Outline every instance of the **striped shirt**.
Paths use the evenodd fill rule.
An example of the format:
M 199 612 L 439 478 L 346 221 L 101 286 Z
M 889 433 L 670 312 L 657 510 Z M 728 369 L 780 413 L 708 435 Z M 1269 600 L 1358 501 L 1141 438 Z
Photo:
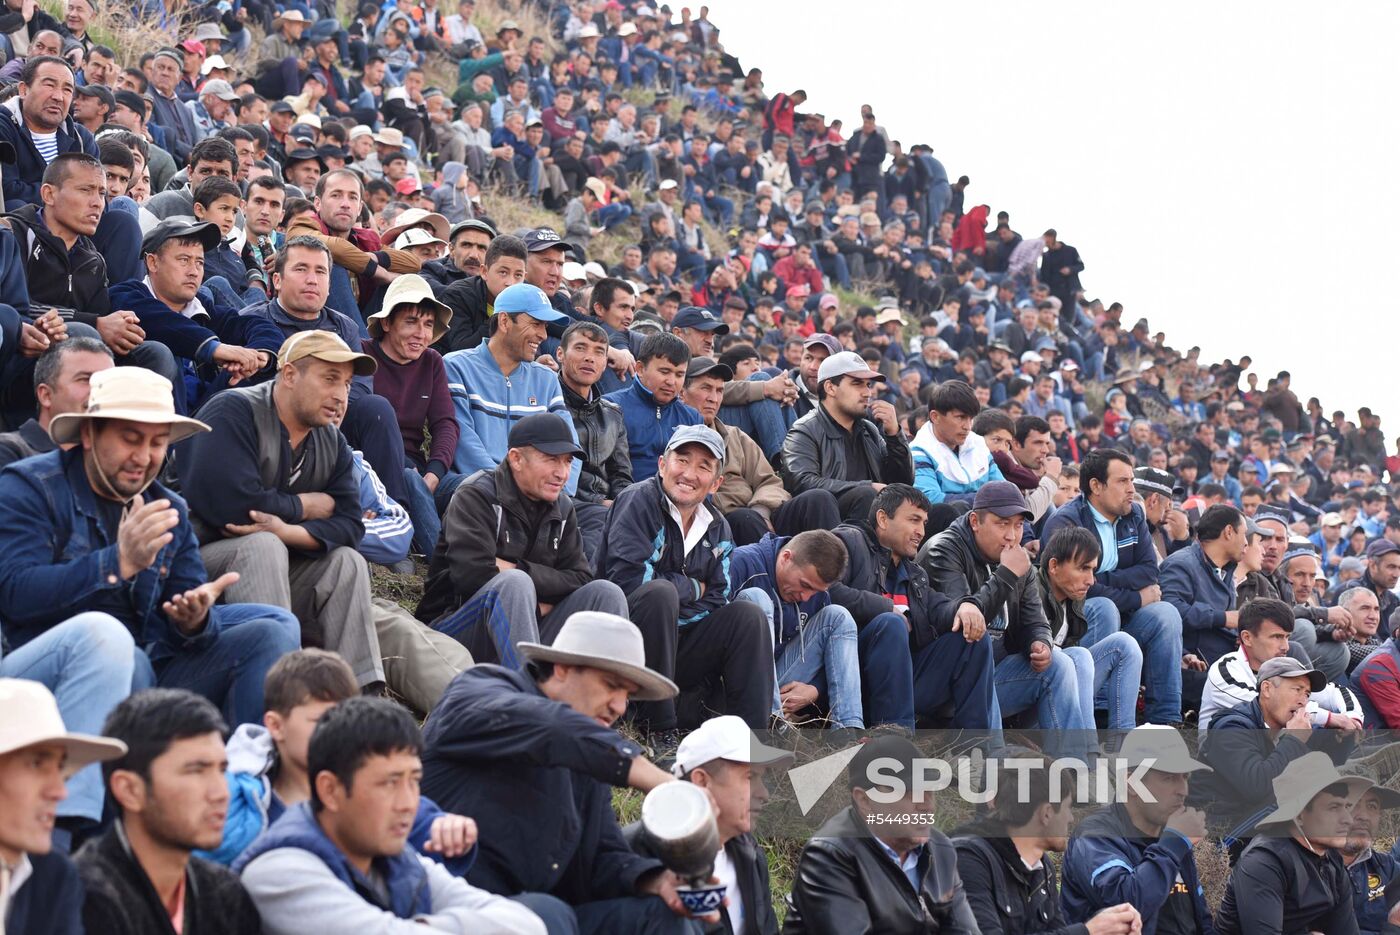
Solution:
M 47 134 L 31 133 L 31 137 L 38 152 L 47 164 L 51 164 L 58 154 L 58 146 L 55 131 Z

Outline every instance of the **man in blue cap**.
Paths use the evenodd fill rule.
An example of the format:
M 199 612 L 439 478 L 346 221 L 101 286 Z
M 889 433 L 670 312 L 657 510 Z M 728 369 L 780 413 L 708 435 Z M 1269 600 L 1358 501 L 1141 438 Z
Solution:
M 452 472 L 442 480 L 435 495 L 440 512 L 445 510 L 460 479 L 479 471 L 492 471 L 505 459 L 509 431 L 520 420 L 543 411 L 556 413 L 574 430 L 555 371 L 534 362 L 548 324 L 567 318 L 551 306 L 547 293 L 528 283 L 518 283 L 502 290 L 496 297 L 488 341 L 472 348 L 451 352 L 443 358 L 460 432 Z M 571 468 L 566 489 L 571 495 L 576 489 L 580 466 L 576 460 Z

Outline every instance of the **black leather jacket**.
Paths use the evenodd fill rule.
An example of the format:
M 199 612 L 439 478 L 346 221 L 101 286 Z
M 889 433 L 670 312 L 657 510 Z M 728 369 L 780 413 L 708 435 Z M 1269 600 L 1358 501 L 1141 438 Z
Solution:
M 1057 877 L 1053 861 L 1045 859 L 1036 871 L 1027 868 L 1004 826 L 988 822 L 961 827 L 955 831 L 953 841 L 958 853 L 958 868 L 974 914 L 983 933 L 1044 933 L 1048 935 L 1088 935 L 1087 925 L 1082 924 L 1068 925 L 1061 915 Z
M 828 589 L 832 602 L 850 611 L 858 626 L 862 627 L 879 614 L 894 611 L 894 603 L 886 595 L 886 579 L 892 564 L 892 553 L 880 544 L 874 530 L 867 523 L 846 523 L 833 530 L 846 547 L 849 560 L 845 580 Z M 910 642 L 913 649 L 919 649 L 950 630 L 959 603 L 931 588 L 925 569 L 913 560 L 904 563 L 908 577 L 906 595 L 909 602 L 908 620 L 911 626 Z
M 852 429 L 861 440 L 866 462 L 863 468 L 864 481 L 845 481 L 847 455 L 844 430 L 831 418 L 823 407 L 819 406 L 810 413 L 798 419 L 790 429 L 783 445 L 782 477 L 789 491 L 795 495 L 811 489 L 825 489 L 837 497 L 868 482 L 913 484 L 913 466 L 909 447 L 902 433 L 885 437 L 875 423 L 867 419 L 857 419 Z
M 720 923 L 702 923 L 701 930 L 707 935 L 778 935 L 778 921 L 773 907 L 768 864 L 765 852 L 751 833 L 746 833 L 725 842 L 724 850 L 735 870 L 738 886 L 743 900 L 744 924 L 742 931 L 736 933 L 728 915 L 722 912 Z M 656 854 L 651 850 L 642 831 L 641 822 L 637 820 L 623 828 L 624 838 L 633 851 L 647 858 L 657 858 Z
M 850 807 L 834 816 L 803 849 L 788 902 L 788 911 L 782 935 L 963 935 L 977 935 L 979 929 L 958 874 L 956 851 L 947 837 L 933 829 L 919 857 L 922 884 L 917 891 L 871 833 L 864 820 Z
M 590 388 L 591 398 L 585 399 L 560 381 L 563 395 L 579 437 L 579 444 L 585 453 L 575 499 L 579 502 L 596 503 L 613 499 L 632 482 L 631 464 L 625 423 L 621 409 L 613 402 L 602 398 L 595 386 Z
M 1021 653 L 1028 654 L 1033 643 L 1039 641 L 1052 645 L 1050 629 L 1041 603 L 1038 579 L 1034 566 L 1025 575 L 1018 577 L 999 565 L 992 567 L 978 552 L 970 522 L 970 514 L 964 514 L 921 548 L 917 560 L 925 569 L 934 588 L 959 602 L 969 595 L 988 622 L 988 634 L 995 638 L 998 631 L 991 628 L 995 618 L 1004 614 L 1006 627 L 1000 638 L 1003 648 L 996 653 L 998 661 L 1008 654 Z

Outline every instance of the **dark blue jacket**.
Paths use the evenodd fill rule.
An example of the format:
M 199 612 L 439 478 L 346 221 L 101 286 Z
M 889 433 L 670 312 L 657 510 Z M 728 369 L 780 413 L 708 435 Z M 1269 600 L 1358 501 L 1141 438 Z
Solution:
M 124 623 L 155 663 L 183 652 L 202 652 L 216 640 L 220 628 L 218 615 L 210 614 L 202 631 L 186 637 L 168 621 L 160 607 L 175 596 L 205 583 L 206 575 L 185 500 L 156 481 L 144 493 L 145 502 L 168 498 L 180 516 L 169 543 L 163 546 L 150 566 L 124 582 L 120 576 L 115 528 L 109 529 L 100 518 L 97 499 L 85 473 L 81 447 L 68 451 L 55 451 L 11 464 L 0 473 L 0 555 L 0 618 L 6 625 L 6 638 L 15 648 L 75 615 L 87 611 L 107 612 Z
M 363 900 L 406 920 L 432 913 L 431 895 L 426 872 L 416 851 L 407 844 L 397 856 L 373 858 L 374 867 L 389 897 L 389 904 L 385 906 L 375 886 L 351 864 L 339 847 L 330 840 L 312 815 L 310 803 L 301 803 L 289 809 L 247 848 L 233 864 L 234 871 L 239 873 L 258 856 L 276 849 L 293 848 L 307 851 L 318 857 L 337 878 Z
M 1195 864 L 1190 840 L 1174 831 L 1164 830 L 1158 838 L 1149 839 L 1134 825 L 1123 804 L 1114 804 L 1090 813 L 1075 829 L 1063 859 L 1061 902 L 1066 922 L 1085 923 L 1100 910 L 1126 902 L 1137 908 L 1142 917 L 1143 935 L 1155 935 L 1158 917 L 1179 875 L 1193 898 L 1198 931 L 1203 935 L 1213 935 L 1214 929 Z
M 16 152 L 16 165 L 5 167 L 0 188 L 3 192 L 6 210 L 15 210 L 26 204 L 42 204 L 39 191 L 43 175 L 48 165 L 39 153 L 28 128 L 7 108 L 0 108 L 0 139 L 11 144 Z M 93 135 L 68 116 L 56 130 L 57 154 L 75 151 L 82 151 L 96 158 L 99 154 Z
M 660 862 L 635 855 L 625 842 L 611 806 L 611 786 L 625 786 L 632 762 L 641 752 L 639 745 L 541 693 L 529 672 L 512 671 L 493 665 L 477 665 L 454 678 L 424 726 L 422 792 L 453 813 L 473 816 L 480 829 L 477 859 L 468 876 L 469 883 L 497 894 L 512 895 L 527 891 L 549 893 L 571 904 L 634 895 L 636 880 L 661 866 Z
M 1115 525 L 1118 559 L 1117 569 L 1107 572 L 1099 572 L 1088 597 L 1109 597 L 1125 619 L 1141 607 L 1140 589 L 1158 583 L 1159 577 L 1156 555 L 1149 528 L 1141 505 L 1134 502 L 1130 515 L 1116 519 Z M 1048 542 L 1057 530 L 1066 526 L 1080 526 L 1097 534 L 1091 506 L 1086 498 L 1081 496 L 1065 504 L 1046 522 L 1041 539 Z
M 1182 618 L 1184 650 L 1197 653 L 1209 664 L 1235 649 L 1237 642 L 1237 631 L 1225 627 L 1225 613 L 1235 608 L 1236 597 L 1234 580 L 1235 562 L 1226 565 L 1221 578 L 1199 542 L 1195 542 L 1187 548 L 1174 552 L 1163 561 L 1159 569 L 1162 599 L 1177 608 Z
M 730 526 L 710 498 L 700 506 L 695 522 L 709 522 L 706 534 L 687 556 L 684 552 L 684 536 L 669 509 L 659 476 L 631 485 L 618 495 L 609 514 L 598 556 L 599 577 L 615 582 L 628 594 L 656 578 L 670 581 L 675 587 L 680 601 L 680 627 L 697 621 L 726 604 L 731 587 L 729 567 L 734 546 Z
M 1384 889 L 1400 872 L 1400 864 L 1393 850 L 1389 853 L 1373 852 L 1364 860 L 1358 860 L 1346 868 L 1352 885 L 1354 907 L 1361 935 L 1379 935 L 1385 928 L 1387 911 Z
M 814 615 L 831 604 L 831 599 L 827 591 L 816 592 L 810 599 L 801 604 L 783 601 L 779 593 L 776 576 L 776 562 L 779 553 L 791 537 L 778 537 L 770 533 L 764 535 L 759 542 L 735 548 L 731 556 L 729 574 L 731 600 L 745 588 L 758 588 L 766 592 L 773 604 L 775 614 L 773 639 L 775 658 L 781 655 L 783 647 L 797 635 L 802 627 Z
M 56 852 L 42 855 L 29 854 L 32 875 L 13 897 L 9 905 L 7 930 L 19 933 L 43 933 L 47 935 L 83 935 L 84 929 L 81 919 L 81 910 L 84 900 L 84 890 L 76 868 L 66 855 Z
M 237 312 L 241 316 L 269 321 L 279 330 L 281 337 L 277 345 L 278 350 L 283 340 L 297 333 L 312 330 L 326 330 L 338 335 L 352 349 L 359 348 L 363 339 L 369 336 L 354 319 L 329 305 L 323 308 L 318 318 L 311 320 L 297 319 L 288 314 L 275 298 L 265 302 L 245 307 Z M 372 391 L 372 377 L 355 376 L 353 380 L 350 395 L 351 402 Z M 267 375 L 275 373 L 275 367 Z
M 1323 742 L 1341 731 L 1315 730 L 1305 743 L 1289 732 L 1281 732 L 1276 743 L 1267 727 L 1259 699 L 1255 698 L 1215 714 L 1200 746 L 1200 758 L 1213 768 L 1211 772 L 1198 773 L 1193 779 L 1188 802 L 1194 806 L 1205 808 L 1212 819 L 1228 821 L 1231 831 L 1242 835 L 1251 830 L 1264 813 L 1276 808 L 1272 782 L 1293 761 L 1316 749 L 1325 749 Z
M 606 394 L 604 398 L 617 404 L 622 410 L 626 427 L 634 481 L 643 481 L 657 474 L 657 462 L 676 427 L 683 425 L 699 425 L 702 421 L 698 412 L 681 401 L 679 397 L 664 406 L 658 405 L 652 393 L 636 378 L 626 388 Z

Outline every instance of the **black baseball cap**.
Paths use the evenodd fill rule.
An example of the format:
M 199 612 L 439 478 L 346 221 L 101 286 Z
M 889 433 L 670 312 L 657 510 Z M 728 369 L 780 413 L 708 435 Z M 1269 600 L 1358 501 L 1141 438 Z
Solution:
M 206 251 L 214 249 L 221 243 L 222 235 L 217 225 L 211 222 L 197 222 L 175 219 L 168 219 L 160 222 L 144 235 L 141 246 L 141 252 L 143 256 L 157 251 L 166 241 L 173 239 L 198 238 Z
M 729 330 L 728 325 L 714 315 L 709 309 L 692 306 L 687 306 L 680 309 L 672 320 L 672 329 L 683 327 L 728 334 Z
M 896 777 L 903 780 L 906 788 L 913 788 L 914 761 L 924 755 L 907 737 L 888 734 L 871 739 L 862 745 L 851 760 L 848 769 L 848 788 L 853 790 L 858 788 L 867 790 L 877 785 L 884 785 L 883 781 L 877 783 L 876 772 L 881 777 Z M 879 760 L 891 760 L 895 765 L 892 770 L 889 763 L 882 763 L 879 771 L 873 771 L 872 767 Z
M 116 99 L 112 91 L 103 85 L 93 84 L 75 87 L 75 93 L 79 95 L 98 98 L 102 100 L 109 114 L 116 109 Z
M 1019 489 L 1012 483 L 1005 481 L 992 481 L 979 488 L 975 496 L 972 507 L 973 512 L 986 510 L 999 517 L 1005 518 L 1020 515 L 1033 520 L 1033 515 Z
M 349 158 L 349 154 L 342 148 L 333 144 L 326 144 L 316 148 L 316 153 L 322 160 L 335 159 L 339 159 L 344 160 Z
M 143 115 L 147 113 L 145 99 L 140 95 L 130 90 L 120 90 L 114 93 L 115 104 L 126 107 L 135 113 Z
M 732 380 L 734 376 L 732 368 L 707 356 L 699 356 L 691 359 L 686 374 L 686 381 L 706 375 L 713 375 L 718 376 L 726 382 Z
M 567 250 L 570 246 L 563 242 L 558 233 L 548 228 L 541 228 L 528 231 L 523 239 L 529 252 L 541 252 L 553 249 Z
M 326 164 L 316 150 L 308 147 L 303 147 L 294 149 L 287 153 L 287 157 L 285 163 L 286 169 L 297 163 L 307 161 L 316 161 L 321 167 L 323 171 L 326 169 Z
M 558 415 L 551 413 L 537 413 L 521 420 L 512 427 L 508 436 L 508 448 L 532 447 L 546 454 L 552 455 L 569 454 L 580 458 L 584 457 L 584 453 L 575 440 L 569 424 Z
M 449 242 L 455 239 L 462 231 L 470 229 L 482 232 L 494 239 L 497 235 L 495 231 L 489 223 L 477 218 L 469 218 L 454 225 L 449 234 Z
M 295 108 L 290 104 L 285 101 L 277 101 L 270 106 L 269 113 L 296 113 Z

